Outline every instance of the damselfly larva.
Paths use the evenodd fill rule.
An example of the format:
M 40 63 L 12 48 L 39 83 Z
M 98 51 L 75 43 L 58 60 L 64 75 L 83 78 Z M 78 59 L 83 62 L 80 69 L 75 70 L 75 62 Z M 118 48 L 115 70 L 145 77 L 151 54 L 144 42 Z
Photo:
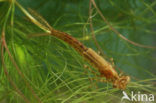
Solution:
M 92 65 L 97 69 L 100 74 L 100 77 L 104 77 L 106 78 L 108 82 L 112 82 L 114 88 L 125 89 L 127 85 L 130 80 L 130 77 L 128 76 L 120 76 L 110 63 L 103 58 L 99 55 L 93 50 L 90 48 L 88 48 L 85 46 L 83 44 L 73 37 L 66 33 L 58 31 L 58 30 L 51 29 L 51 33 L 50 33 L 51 35 L 56 37 L 64 41 L 74 48 L 76 51 L 80 53 L 80 55 L 81 55 Z
M 85 46 L 80 42 L 76 39 L 68 34 L 63 32 L 61 32 L 52 28 L 42 17 L 38 16 L 35 17 L 39 17 L 39 21 L 40 20 L 45 24 L 43 24 L 39 22 L 26 11 L 17 1 L 16 3 L 18 6 L 26 15 L 33 23 L 37 25 L 44 30 L 49 32 L 50 30 L 50 35 L 54 36 L 64 41 L 74 48 L 74 49 L 82 55 L 85 59 L 89 61 L 89 63 L 95 67 L 99 72 L 101 77 L 105 77 L 107 80 L 108 81 L 113 83 L 113 85 L 115 88 L 124 89 L 126 88 L 127 84 L 130 80 L 130 77 L 128 76 L 122 76 L 118 75 L 118 74 L 111 64 L 105 60 L 105 59 L 98 55 L 95 51 L 90 48 L 88 48 Z

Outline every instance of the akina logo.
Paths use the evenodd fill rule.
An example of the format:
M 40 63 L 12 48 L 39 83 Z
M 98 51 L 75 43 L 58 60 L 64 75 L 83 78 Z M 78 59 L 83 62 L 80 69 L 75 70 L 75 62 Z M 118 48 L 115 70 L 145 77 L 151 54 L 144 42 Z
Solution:
M 123 102 L 127 100 L 130 101 L 138 102 L 136 101 L 141 102 L 154 102 L 154 95 L 152 94 L 142 94 L 139 90 L 138 93 L 136 93 L 132 91 L 131 90 L 131 95 L 126 95 L 128 94 L 124 91 L 122 92 L 123 94 L 123 96 L 121 100 L 121 103 L 125 103 Z

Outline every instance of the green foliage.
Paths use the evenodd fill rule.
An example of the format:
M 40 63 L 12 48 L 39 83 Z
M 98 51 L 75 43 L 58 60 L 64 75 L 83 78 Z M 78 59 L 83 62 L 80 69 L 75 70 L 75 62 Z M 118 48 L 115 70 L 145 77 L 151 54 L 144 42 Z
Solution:
M 120 102 L 122 95 L 122 91 L 114 88 L 113 89 L 111 84 L 95 82 L 90 82 L 88 78 L 96 78 L 96 76 L 87 70 L 83 65 L 87 65 L 92 68 L 76 51 L 67 44 L 57 38 L 50 36 L 44 36 L 29 38 L 30 35 L 45 33 L 45 31 L 41 29 L 36 25 L 31 22 L 15 2 L 17 2 L 32 15 L 28 8 L 34 10 L 40 14 L 52 27 L 61 31 L 66 32 L 79 40 L 88 47 L 93 48 L 96 52 L 98 50 L 92 38 L 91 32 L 88 20 L 89 4 L 89 0 L 17 0 L 19 1 L 11 0 L 0 0 L 0 36 L 2 39 L 2 32 L 4 29 L 7 45 L 15 61 L 24 75 L 24 78 L 20 75 L 15 66 L 12 62 L 6 50 L 4 52 L 4 59 L 7 70 L 12 80 L 28 100 L 32 103 L 38 103 L 38 101 L 33 94 L 30 88 L 26 84 L 25 80 L 32 87 L 36 94 L 43 103 L 107 103 Z M 142 48 L 129 43 L 118 36 L 117 36 L 101 18 L 97 12 L 97 11 L 94 7 L 92 16 L 94 31 L 97 41 L 107 58 L 113 58 L 117 71 L 122 71 L 131 77 L 131 81 L 126 90 L 127 93 L 131 91 L 142 91 L 146 93 L 151 93 L 156 95 L 156 87 L 154 89 L 156 77 L 155 65 L 156 59 L 156 49 L 146 48 Z M 101 0 L 97 0 L 96 3 L 98 7 L 112 26 L 116 29 L 124 36 L 130 40 L 145 45 L 156 45 L 155 41 L 156 39 L 156 29 L 155 31 L 156 23 L 156 1 L 152 0 Z M 0 67 L 0 103 L 19 103 L 26 102 L 10 83 L 4 72 L 4 68 L 2 65 L 2 60 L 1 58 Z M 99 88 L 95 88 L 95 83 Z M 37 19 L 37 16 L 33 17 Z M 0 45 L 2 46 L 2 41 Z

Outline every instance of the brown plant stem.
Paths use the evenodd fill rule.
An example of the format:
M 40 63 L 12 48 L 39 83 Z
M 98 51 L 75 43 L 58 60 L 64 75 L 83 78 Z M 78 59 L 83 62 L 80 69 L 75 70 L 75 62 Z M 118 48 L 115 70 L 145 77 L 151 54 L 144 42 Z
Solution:
M 19 89 L 13 81 L 9 75 L 4 61 L 4 46 L 5 42 L 4 35 L 2 32 L 1 43 L 1 58 L 2 64 L 4 71 L 4 73 L 13 87 L 14 87 L 16 91 L 23 99 L 26 103 L 31 103 L 24 95 Z
M 22 77 L 26 85 L 31 91 L 33 95 L 38 101 L 40 103 L 42 103 L 40 99 L 36 94 L 35 92 L 29 84 L 25 78 L 24 74 L 22 73 L 15 61 L 10 52 L 6 43 L 5 37 L 4 30 L 2 32 L 2 45 L 3 45 L 5 49 L 8 54 L 11 61 L 15 67 L 20 76 Z
M 156 46 L 152 46 L 144 45 L 134 42 L 130 40 L 125 37 L 119 32 L 109 23 L 100 10 L 97 6 L 95 2 L 95 0 L 91 0 L 91 1 L 93 5 L 96 9 L 99 14 L 103 20 L 109 27 L 112 31 L 116 33 L 119 37 L 128 42 L 136 46 L 144 48 L 155 48 L 156 50 Z
M 89 19 L 91 32 L 93 41 L 94 41 L 97 48 L 100 52 L 101 55 L 104 56 L 104 54 L 101 48 L 96 39 L 93 27 L 92 18 L 92 10 L 93 12 L 92 8 L 92 4 L 91 0 L 90 0 L 89 5 Z

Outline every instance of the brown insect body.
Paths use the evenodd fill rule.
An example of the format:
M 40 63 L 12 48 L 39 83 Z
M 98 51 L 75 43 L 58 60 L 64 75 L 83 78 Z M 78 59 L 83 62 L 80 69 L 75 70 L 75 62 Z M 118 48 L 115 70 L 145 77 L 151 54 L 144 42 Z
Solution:
M 128 76 L 119 76 L 118 74 L 110 63 L 105 60 L 105 59 L 98 55 L 95 51 L 90 48 L 87 48 L 89 49 L 85 52 L 84 53 L 84 57 L 89 60 L 90 63 L 96 68 L 97 68 L 100 74 L 100 77 L 106 77 L 107 80 L 113 83 L 113 86 L 116 88 L 125 89 L 127 85 L 127 84 L 130 80 L 130 77 Z
M 130 80 L 130 77 L 128 76 L 119 76 L 115 69 L 114 69 L 112 65 L 99 55 L 93 50 L 90 48 L 88 48 L 85 46 L 83 44 L 73 37 L 66 33 L 62 32 L 52 29 L 51 31 L 51 35 L 52 35 L 64 41 L 70 45 L 77 51 L 87 60 L 91 63 L 90 64 L 94 66 L 99 72 L 100 73 L 100 77 L 105 77 L 107 80 L 108 81 L 113 83 L 113 87 L 121 89 L 125 89 L 127 85 L 127 84 Z
M 117 73 L 113 68 L 111 64 L 109 63 L 104 59 L 100 56 L 94 51 L 90 48 L 87 48 L 89 49 L 85 52 L 84 53 L 84 57 L 88 59 L 93 66 L 97 68 L 100 73 L 100 74 L 103 78 L 104 75 L 107 79 L 109 79 L 116 78 L 114 79 L 118 78 L 118 74 Z
M 88 49 L 87 48 L 87 47 L 83 45 L 83 44 L 73 37 L 66 33 L 62 32 L 52 29 L 51 31 L 51 35 L 52 35 L 64 41 L 70 45 L 71 46 L 77 51 L 81 54 Z

